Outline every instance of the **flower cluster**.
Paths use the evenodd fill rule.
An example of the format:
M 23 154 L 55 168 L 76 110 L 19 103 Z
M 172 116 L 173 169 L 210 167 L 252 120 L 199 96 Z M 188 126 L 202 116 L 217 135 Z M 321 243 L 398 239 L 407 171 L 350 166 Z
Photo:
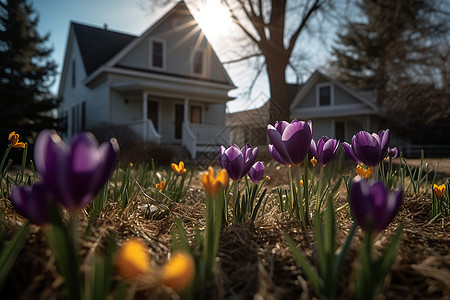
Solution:
M 46 206 L 51 198 L 69 209 L 75 209 L 83 207 L 90 202 L 105 184 L 113 170 L 119 147 L 115 138 L 99 146 L 97 141 L 91 133 L 82 133 L 75 136 L 70 145 L 65 144 L 54 130 L 44 130 L 38 136 L 35 147 L 35 162 L 36 168 L 44 182 L 35 184 L 31 189 L 26 187 L 15 187 L 12 192 L 12 201 L 18 212 L 41 226 L 48 221 Z
M 343 148 L 347 156 L 358 164 L 364 163 L 367 166 L 371 167 L 375 167 L 385 158 L 388 153 L 388 149 L 390 140 L 390 133 L 389 129 L 385 130 L 381 130 L 378 134 L 374 133 L 371 134 L 365 131 L 361 131 L 354 135 L 352 139 L 351 145 L 345 142 L 343 144 Z
M 231 145 L 230 147 L 226 148 L 223 146 L 220 147 L 219 156 L 219 162 L 222 168 L 227 170 L 229 178 L 235 181 L 242 179 L 249 171 L 256 159 L 258 152 L 258 147 L 252 148 L 247 144 L 241 149 L 236 145 Z

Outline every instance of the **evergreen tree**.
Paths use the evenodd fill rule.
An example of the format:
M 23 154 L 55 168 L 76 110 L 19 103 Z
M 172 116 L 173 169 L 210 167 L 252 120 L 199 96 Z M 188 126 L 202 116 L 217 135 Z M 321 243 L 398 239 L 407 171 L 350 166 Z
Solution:
M 358 20 L 348 20 L 343 29 L 343 33 L 338 34 L 337 45 L 332 49 L 335 60 L 333 64 L 341 81 L 357 89 L 369 88 L 374 90 L 378 104 L 387 111 L 388 121 L 403 133 L 413 135 L 419 126 L 428 126 L 434 123 L 442 123 L 450 118 L 450 100 L 446 80 L 449 76 L 449 47 L 448 1 L 430 0 L 359 0 L 356 7 L 363 13 L 363 17 Z
M 52 110 L 57 107 L 57 102 L 49 90 L 56 74 L 56 64 L 50 57 L 53 50 L 45 45 L 50 35 L 41 36 L 37 30 L 38 18 L 31 4 L 26 0 L 0 0 L 0 136 L 0 147 L 7 145 L 9 132 L 14 131 L 20 134 L 21 140 L 32 142 L 40 130 L 47 128 L 56 128 L 57 121 L 52 114 Z

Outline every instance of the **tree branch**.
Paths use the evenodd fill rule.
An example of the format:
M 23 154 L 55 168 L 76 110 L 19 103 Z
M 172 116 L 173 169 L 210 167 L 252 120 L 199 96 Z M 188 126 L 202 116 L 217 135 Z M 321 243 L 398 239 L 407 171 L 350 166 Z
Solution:
M 231 19 L 232 19 L 237 26 L 244 32 L 246 36 L 252 40 L 255 44 L 259 44 L 259 42 L 256 37 L 253 36 L 242 24 L 238 19 L 230 5 L 230 3 L 226 0 L 224 2 L 226 5 L 230 14 Z M 245 12 L 245 9 L 244 10 Z
M 263 53 L 253 53 L 255 54 L 250 54 L 246 56 L 241 57 L 237 59 L 226 61 L 221 63 L 224 64 L 230 64 L 240 62 L 254 57 L 258 57 L 263 55 Z
M 306 25 L 308 20 L 314 12 L 320 8 L 323 4 L 324 3 L 320 1 L 322 0 L 315 0 L 314 4 L 312 6 L 307 12 L 305 16 L 303 18 L 299 26 L 292 36 L 290 40 L 288 50 L 287 48 L 288 54 L 290 56 L 292 52 L 298 37 L 301 32 Z

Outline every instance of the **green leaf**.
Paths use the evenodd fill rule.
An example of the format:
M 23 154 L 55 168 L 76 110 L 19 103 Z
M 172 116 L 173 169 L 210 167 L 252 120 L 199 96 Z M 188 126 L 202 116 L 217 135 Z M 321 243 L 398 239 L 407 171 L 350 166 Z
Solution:
M 303 270 L 305 274 L 311 283 L 318 294 L 321 294 L 322 286 L 323 288 L 323 283 L 322 281 L 314 270 L 312 266 L 307 259 L 298 248 L 295 244 L 293 240 L 286 234 L 284 234 L 284 236 L 285 240 L 289 247 L 294 257 Z
M 112 234 L 109 238 L 107 245 L 106 254 L 105 256 L 96 255 L 94 259 L 94 265 L 92 271 L 92 280 L 91 291 L 90 296 L 92 300 L 99 300 L 106 299 L 108 295 L 111 288 L 111 283 L 113 271 L 113 260 L 115 249 L 116 243 L 115 238 Z
M 28 221 L 17 231 L 9 242 L 6 242 L 5 246 L 2 249 L 0 255 L 0 290 L 1 290 L 10 271 L 15 261 L 21 250 L 25 244 L 25 239 L 30 225 Z

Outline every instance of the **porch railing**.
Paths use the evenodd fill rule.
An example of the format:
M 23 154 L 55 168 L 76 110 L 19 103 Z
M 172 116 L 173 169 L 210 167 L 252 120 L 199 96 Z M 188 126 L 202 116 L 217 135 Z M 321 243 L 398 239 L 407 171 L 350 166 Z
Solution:
M 130 128 L 140 137 L 145 141 L 149 141 L 154 142 L 158 144 L 160 144 L 161 138 L 161 136 L 155 128 L 151 119 L 147 119 L 149 120 L 139 120 L 131 123 L 123 124 L 126 126 Z
M 183 122 L 182 127 L 182 145 L 187 149 L 193 159 L 194 158 L 196 157 L 197 147 L 197 137 L 192 131 L 190 127 L 188 122 Z
M 215 125 L 205 124 L 193 124 L 189 124 L 192 133 L 197 137 L 199 144 L 203 144 L 207 145 L 212 144 L 222 144 L 229 145 L 229 128 L 226 126 Z

